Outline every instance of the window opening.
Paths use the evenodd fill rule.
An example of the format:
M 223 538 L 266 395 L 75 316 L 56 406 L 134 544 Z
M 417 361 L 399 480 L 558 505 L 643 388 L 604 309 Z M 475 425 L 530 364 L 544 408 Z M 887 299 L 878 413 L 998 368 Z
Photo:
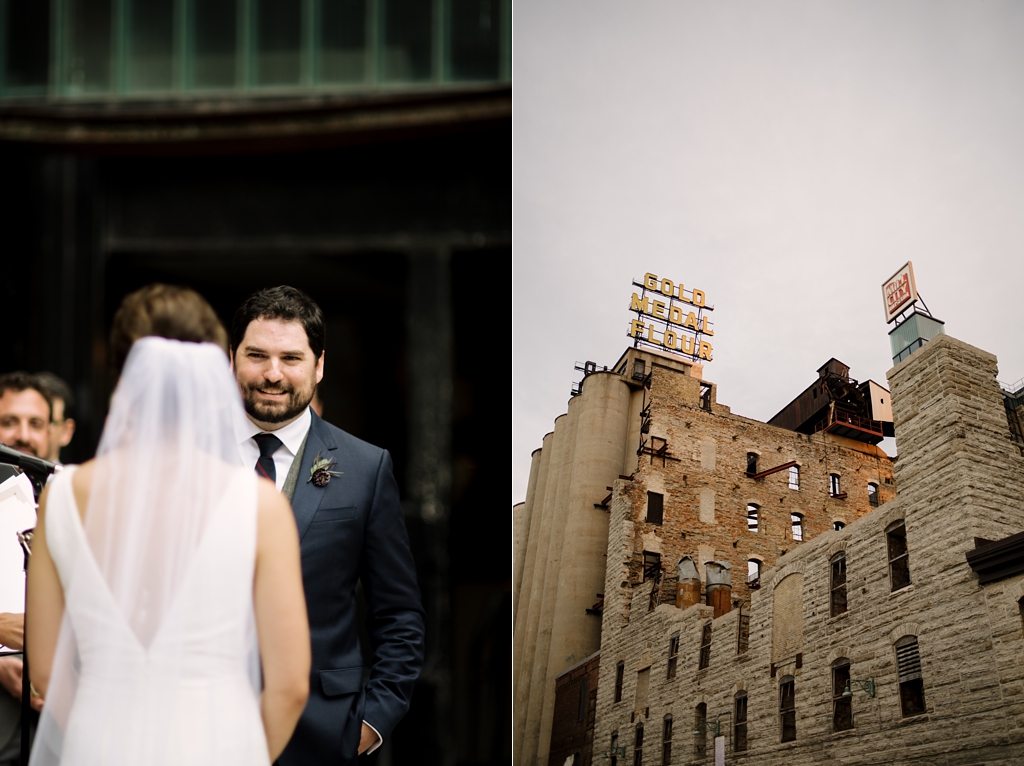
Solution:
M 878 485 L 874 483 L 868 483 L 868 495 L 869 505 L 872 507 L 878 507 L 879 503 Z
M 614 702 L 616 703 L 621 702 L 623 690 L 624 670 L 624 661 L 619 661 L 616 666 L 616 671 L 614 695 Z
M 847 580 L 845 552 L 841 551 L 833 556 L 830 561 L 830 616 L 835 617 L 846 612 L 848 608 L 847 599 Z
M 792 539 L 797 542 L 803 541 L 804 537 L 804 524 L 802 515 L 794 512 L 791 516 L 791 521 Z
M 645 361 L 641 359 L 635 359 L 633 369 L 633 379 L 643 379 L 645 376 Z
M 647 509 L 646 522 L 661 525 L 663 522 L 663 493 L 647 492 Z
M 785 676 L 780 683 L 780 712 L 781 742 L 795 741 L 796 737 L 795 692 L 793 676 Z
M 748 588 L 755 589 L 759 588 L 759 582 L 761 573 L 762 561 L 755 559 L 750 559 L 748 562 L 748 569 L 747 580 Z
M 642 766 L 642 751 L 644 732 L 644 727 L 642 723 L 636 727 L 635 739 L 634 756 L 633 762 L 634 766 Z
M 794 490 L 800 490 L 800 471 L 799 466 L 791 466 L 789 469 L 789 489 Z
M 667 678 L 670 679 L 674 678 L 676 674 L 680 637 L 680 633 L 675 633 L 670 638 L 668 653 Z
M 830 494 L 833 498 L 839 496 L 841 492 L 840 481 L 840 475 L 832 473 L 829 478 L 830 482 Z
M 673 729 L 673 718 L 671 714 L 667 714 L 664 718 L 663 729 L 662 766 L 669 766 L 671 763 L 671 744 Z
M 700 391 L 700 396 L 701 408 L 708 412 L 712 412 L 711 401 L 711 394 L 712 392 L 711 385 L 702 383 Z
M 706 756 L 707 720 L 707 707 L 706 703 L 700 703 L 695 707 L 694 746 L 695 759 L 702 759 Z
M 751 503 L 747 505 L 747 525 L 748 531 L 756 533 L 759 531 L 759 505 Z
M 889 569 L 891 585 L 891 591 L 897 591 L 911 584 L 911 579 L 909 569 L 909 559 L 905 523 L 902 519 L 889 525 L 886 530 L 887 550 L 889 562 Z
M 643 577 L 644 580 L 657 578 L 661 572 L 661 559 L 660 554 L 644 551 L 643 556 L 643 568 L 644 566 Z
M 742 752 L 747 750 L 747 691 L 740 691 L 735 695 L 734 708 L 734 750 L 737 752 Z
M 699 661 L 699 669 L 705 669 L 709 667 L 710 661 L 710 656 L 712 633 L 712 623 L 708 622 L 703 626 L 702 633 Z
M 850 687 L 850 661 L 844 657 L 832 662 L 833 729 L 835 732 L 848 730 L 854 728 L 852 712 L 852 693 Z
M 925 707 L 919 648 L 916 636 L 905 636 L 897 641 L 895 645 L 902 717 L 908 717 L 925 713 Z
M 610 756 L 610 766 L 618 766 L 618 735 L 618 731 L 613 731 L 611 735 Z
M 749 613 L 744 613 L 741 604 L 737 630 L 737 654 L 743 654 L 748 650 L 750 617 Z
M 837 520 L 833 522 L 833 528 L 836 532 L 845 528 L 845 523 Z
M 747 454 L 747 472 L 748 476 L 752 476 L 758 473 L 758 457 L 757 453 L 749 452 Z

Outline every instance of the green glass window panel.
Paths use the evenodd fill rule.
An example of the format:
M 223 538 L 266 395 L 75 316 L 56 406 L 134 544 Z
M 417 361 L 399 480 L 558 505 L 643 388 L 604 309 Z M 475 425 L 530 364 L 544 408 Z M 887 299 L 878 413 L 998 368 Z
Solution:
M 901 360 L 909 354 L 903 352 L 912 352 L 928 341 L 940 334 L 944 334 L 943 324 L 927 316 L 913 312 L 905 321 L 891 330 L 889 334 L 892 356 Z
M 500 74 L 500 22 L 501 0 L 451 0 L 450 69 L 452 77 L 457 80 L 497 80 Z
M 102 92 L 110 89 L 112 79 L 111 54 L 111 0 L 69 0 L 69 42 L 66 69 L 66 85 L 70 93 Z
M 194 7 L 194 36 L 192 68 L 192 85 L 198 88 L 233 88 L 237 81 L 238 9 L 236 0 L 203 0 Z
M 418 81 L 431 79 L 432 73 L 433 25 L 433 4 L 428 0 L 382 0 L 384 7 L 384 26 L 382 62 L 382 73 L 384 81 Z
M 256 82 L 260 85 L 299 85 L 301 72 L 300 48 L 301 40 L 302 3 L 292 0 L 259 0 L 255 3 L 256 21 Z
M 320 23 L 320 46 L 317 77 L 319 82 L 330 83 L 363 82 L 366 74 L 366 40 L 367 0 L 322 0 Z
M 50 3 L 37 0 L 7 0 L 6 37 L 3 48 L 6 52 L 3 76 L 5 89 L 19 88 L 46 87 L 49 78 Z
M 173 84 L 174 22 L 174 0 L 131 0 L 128 4 L 128 41 L 127 86 L 130 91 L 169 90 Z

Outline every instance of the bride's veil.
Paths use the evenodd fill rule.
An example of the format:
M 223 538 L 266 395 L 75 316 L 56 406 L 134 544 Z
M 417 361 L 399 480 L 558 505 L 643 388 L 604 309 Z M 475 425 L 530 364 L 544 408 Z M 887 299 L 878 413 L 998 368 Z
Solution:
M 78 604 L 88 608 L 98 598 L 96 568 L 116 607 L 110 614 L 120 614 L 103 639 L 138 647 L 147 655 L 159 642 L 160 674 L 187 673 L 196 653 L 233 651 L 217 644 L 217 636 L 199 636 L 187 644 L 168 640 L 168 627 L 184 616 L 176 598 L 204 539 L 204 533 L 242 474 L 235 433 L 236 419 L 243 417 L 240 396 L 223 350 L 216 345 L 146 337 L 133 344 L 116 388 L 95 461 L 83 527 L 87 545 L 71 564 L 72 577 L 65 593 L 65 611 L 45 705 L 33 750 L 32 766 L 43 766 L 61 762 L 61 743 L 82 670 L 82 656 L 98 657 L 102 667 L 89 667 L 90 678 L 110 681 L 110 694 L 117 694 L 117 681 L 126 671 L 116 653 L 88 651 L 81 641 L 97 641 L 97 636 L 77 636 L 71 615 Z M 248 658 L 250 679 L 258 684 L 258 663 L 250 609 Z

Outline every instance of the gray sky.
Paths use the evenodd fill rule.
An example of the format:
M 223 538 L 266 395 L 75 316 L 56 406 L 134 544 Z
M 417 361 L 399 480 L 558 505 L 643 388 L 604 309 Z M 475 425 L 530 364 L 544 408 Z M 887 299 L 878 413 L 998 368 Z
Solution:
M 704 378 L 718 383 L 718 400 L 742 415 L 766 421 L 814 379 L 817 368 L 832 355 L 850 365 L 852 377 L 886 384 L 885 373 L 892 365 L 879 285 L 908 259 L 913 260 L 920 293 L 951 335 L 998 355 L 1002 382 L 1024 379 L 1020 306 L 1024 293 L 1024 2 L 681 2 L 586 0 L 519 0 L 515 7 L 513 347 L 513 503 L 525 498 L 531 454 L 567 406 L 576 360 L 611 365 L 628 345 L 630 283 L 649 271 L 704 290 L 715 309 L 714 361 L 705 366 Z

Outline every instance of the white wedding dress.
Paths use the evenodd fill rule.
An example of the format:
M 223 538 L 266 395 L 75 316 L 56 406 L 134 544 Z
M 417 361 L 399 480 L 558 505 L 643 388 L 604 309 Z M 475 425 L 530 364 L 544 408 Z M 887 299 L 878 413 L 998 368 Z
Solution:
M 119 764 L 267 764 L 268 757 L 257 695 L 251 680 L 247 661 L 253 641 L 252 607 L 256 536 L 256 479 L 253 472 L 238 468 L 206 530 L 174 599 L 147 647 L 142 645 L 114 601 L 88 545 L 72 491 L 72 468 L 55 477 L 50 488 L 46 522 L 47 541 L 69 604 L 67 616 L 75 634 L 79 656 L 77 685 L 63 736 L 61 764 Z

